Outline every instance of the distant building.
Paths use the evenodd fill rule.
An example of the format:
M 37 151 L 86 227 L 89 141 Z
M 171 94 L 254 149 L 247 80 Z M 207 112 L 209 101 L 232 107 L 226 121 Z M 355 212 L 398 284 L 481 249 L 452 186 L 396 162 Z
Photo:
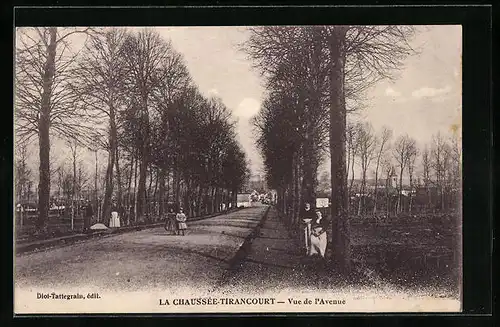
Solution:
M 380 178 L 378 179 L 376 184 L 375 183 L 375 179 L 373 178 L 367 178 L 365 182 L 367 184 L 365 184 L 367 192 L 369 192 L 375 190 L 375 185 L 377 184 L 377 189 L 385 189 L 388 185 L 390 189 L 391 188 L 395 188 L 399 187 L 398 182 L 398 178 L 394 176 L 395 177 L 391 177 L 388 181 L 386 178 Z M 354 190 L 358 190 L 361 188 L 362 180 L 360 179 L 354 179 L 352 185 Z M 349 179 L 347 183 L 349 187 L 351 184 L 351 180 Z M 406 183 L 403 183 L 404 188 L 406 185 L 407 187 Z
M 246 207 L 250 207 L 251 205 L 251 193 L 240 193 L 238 194 L 237 195 L 237 207 L 242 207 L 240 206 Z

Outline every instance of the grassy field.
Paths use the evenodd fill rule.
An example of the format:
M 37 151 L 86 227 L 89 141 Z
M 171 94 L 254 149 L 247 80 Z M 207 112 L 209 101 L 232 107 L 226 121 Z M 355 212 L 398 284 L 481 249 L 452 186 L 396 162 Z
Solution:
M 355 263 L 375 272 L 378 277 L 397 285 L 414 286 L 424 285 L 428 287 L 445 288 L 455 293 L 459 290 L 461 247 L 461 221 L 458 215 L 444 215 L 434 214 L 397 217 L 383 221 L 368 217 L 351 217 L 350 229 L 352 254 Z

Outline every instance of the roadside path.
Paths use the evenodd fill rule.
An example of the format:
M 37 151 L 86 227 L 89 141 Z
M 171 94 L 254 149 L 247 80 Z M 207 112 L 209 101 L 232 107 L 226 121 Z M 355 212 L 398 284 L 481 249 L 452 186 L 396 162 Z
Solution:
M 44 251 L 15 256 L 15 287 L 24 289 L 57 288 L 62 289 L 84 287 L 89 289 L 116 291 L 120 290 L 135 291 L 153 289 L 179 291 L 184 288 L 195 289 L 201 292 L 212 289 L 230 266 L 231 260 L 248 237 L 259 223 L 267 210 L 267 207 L 254 207 L 211 218 L 188 223 L 188 232 L 186 236 L 170 235 L 161 227 L 126 233 L 87 241 Z

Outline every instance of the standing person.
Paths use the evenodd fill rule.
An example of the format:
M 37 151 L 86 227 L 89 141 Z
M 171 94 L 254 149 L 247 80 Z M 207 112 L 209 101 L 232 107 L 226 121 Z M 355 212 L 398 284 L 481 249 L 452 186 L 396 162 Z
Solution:
M 176 216 L 177 226 L 179 236 L 182 232 L 183 237 L 185 234 L 185 230 L 187 229 L 187 225 L 186 222 L 187 218 L 181 207 L 179 210 L 179 212 Z
M 84 224 L 83 228 L 84 232 L 88 232 L 90 227 L 91 221 L 93 217 L 94 212 L 91 204 L 87 199 L 86 204 L 86 205 L 84 213 Z
M 299 218 L 304 219 L 313 219 L 313 221 L 317 217 L 314 210 L 312 208 L 310 203 L 308 202 L 307 201 L 304 205 L 304 209 L 302 210 L 301 217 Z
M 177 229 L 176 214 L 173 209 L 174 208 L 170 208 L 169 211 L 166 216 L 166 219 L 164 227 L 166 231 L 169 231 L 175 234 L 177 233 Z
M 310 243 L 311 227 L 311 223 L 315 218 L 316 220 L 316 215 L 309 202 L 305 202 L 304 205 L 304 209 L 300 212 L 300 217 L 305 225 L 304 230 L 304 240 L 306 252 L 307 255 L 309 253 Z
M 118 210 L 115 204 L 113 204 L 111 211 L 111 217 L 109 227 L 113 227 L 118 228 L 120 227 L 120 222 L 119 217 Z
M 322 213 L 318 210 L 316 210 L 316 219 L 313 220 L 311 231 L 310 242 L 309 256 L 318 255 L 323 259 L 325 258 L 325 255 L 327 243 L 327 238 L 325 222 L 322 218 Z

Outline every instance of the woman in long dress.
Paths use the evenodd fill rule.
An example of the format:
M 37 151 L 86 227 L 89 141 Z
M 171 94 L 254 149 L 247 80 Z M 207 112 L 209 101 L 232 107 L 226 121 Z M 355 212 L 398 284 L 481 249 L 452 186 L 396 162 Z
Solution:
M 309 256 L 320 255 L 323 259 L 325 256 L 326 249 L 327 243 L 327 236 L 326 231 L 323 225 L 321 211 L 316 211 L 317 218 L 313 222 L 311 228 L 310 244 L 309 251 Z
M 181 233 L 184 237 L 187 227 L 187 223 L 186 225 L 187 218 L 183 211 L 183 209 L 181 208 L 176 216 L 177 226 L 178 234 L 180 235 Z
M 177 225 L 176 219 L 176 215 L 173 209 L 171 207 L 168 213 L 167 213 L 165 225 L 164 227 L 166 231 L 170 231 L 170 232 L 175 234 L 177 231 L 176 225 Z
M 120 221 L 118 211 L 116 207 L 117 206 L 113 206 L 111 214 L 111 217 L 109 227 L 115 228 L 119 228 L 120 226 Z

